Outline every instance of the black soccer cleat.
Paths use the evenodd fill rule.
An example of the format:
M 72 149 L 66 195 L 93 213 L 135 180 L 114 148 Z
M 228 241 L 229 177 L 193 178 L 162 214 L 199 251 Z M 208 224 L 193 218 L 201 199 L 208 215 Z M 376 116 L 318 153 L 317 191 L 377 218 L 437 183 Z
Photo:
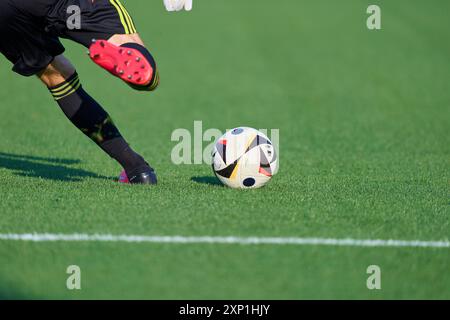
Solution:
M 133 184 L 137 184 L 156 185 L 157 183 L 157 177 L 155 172 L 154 169 L 149 166 L 145 166 L 136 169 L 131 172 L 127 174 L 129 182 L 129 183 Z

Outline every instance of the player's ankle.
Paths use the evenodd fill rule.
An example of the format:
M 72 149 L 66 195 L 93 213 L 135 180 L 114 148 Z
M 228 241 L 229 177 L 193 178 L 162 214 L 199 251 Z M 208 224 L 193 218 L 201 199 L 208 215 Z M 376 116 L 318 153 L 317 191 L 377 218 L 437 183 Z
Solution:
M 133 170 L 138 167 L 148 165 L 144 158 L 137 153 L 131 148 L 123 137 L 119 137 L 112 140 L 105 142 L 101 144 L 101 148 L 105 151 L 121 165 L 127 172 Z

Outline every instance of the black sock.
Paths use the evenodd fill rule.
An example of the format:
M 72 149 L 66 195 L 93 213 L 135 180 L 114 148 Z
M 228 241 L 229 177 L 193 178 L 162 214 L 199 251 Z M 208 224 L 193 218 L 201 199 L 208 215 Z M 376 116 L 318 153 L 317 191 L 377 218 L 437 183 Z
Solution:
M 151 66 L 154 71 L 150 83 L 144 86 L 130 84 L 131 87 L 137 90 L 144 91 L 152 91 L 156 89 L 159 84 L 160 79 L 159 78 L 159 73 L 157 69 L 156 63 L 153 57 L 149 51 L 143 46 L 139 44 L 135 43 L 126 43 L 120 46 L 122 47 L 134 49 L 138 51 L 144 56 Z
M 145 161 L 142 157 L 132 150 L 119 131 L 108 114 L 82 87 L 77 72 L 63 83 L 49 89 L 56 101 L 70 121 L 109 155 L 120 163 L 127 173 L 135 171 L 136 169 L 147 165 Z

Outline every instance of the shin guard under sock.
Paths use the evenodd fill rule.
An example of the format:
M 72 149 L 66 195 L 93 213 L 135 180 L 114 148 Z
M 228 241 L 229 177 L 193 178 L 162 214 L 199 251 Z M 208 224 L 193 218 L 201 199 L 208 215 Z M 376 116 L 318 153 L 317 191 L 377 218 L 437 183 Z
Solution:
M 59 106 L 70 121 L 80 130 L 91 139 L 110 156 L 119 162 L 126 171 L 130 172 L 139 167 L 147 165 L 144 159 L 132 150 L 124 139 L 108 114 L 82 87 L 77 72 L 64 82 L 56 86 L 49 89 Z

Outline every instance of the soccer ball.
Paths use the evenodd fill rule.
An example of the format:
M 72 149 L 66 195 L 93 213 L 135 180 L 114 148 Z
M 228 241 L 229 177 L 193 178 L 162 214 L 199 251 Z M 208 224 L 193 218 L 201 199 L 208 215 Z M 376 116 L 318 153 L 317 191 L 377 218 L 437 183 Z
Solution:
M 222 183 L 232 188 L 258 188 L 263 186 L 278 172 L 278 159 L 274 148 L 271 142 L 267 136 L 255 129 L 246 127 L 239 127 L 229 131 L 219 138 L 214 147 L 212 153 L 212 166 L 215 174 Z

